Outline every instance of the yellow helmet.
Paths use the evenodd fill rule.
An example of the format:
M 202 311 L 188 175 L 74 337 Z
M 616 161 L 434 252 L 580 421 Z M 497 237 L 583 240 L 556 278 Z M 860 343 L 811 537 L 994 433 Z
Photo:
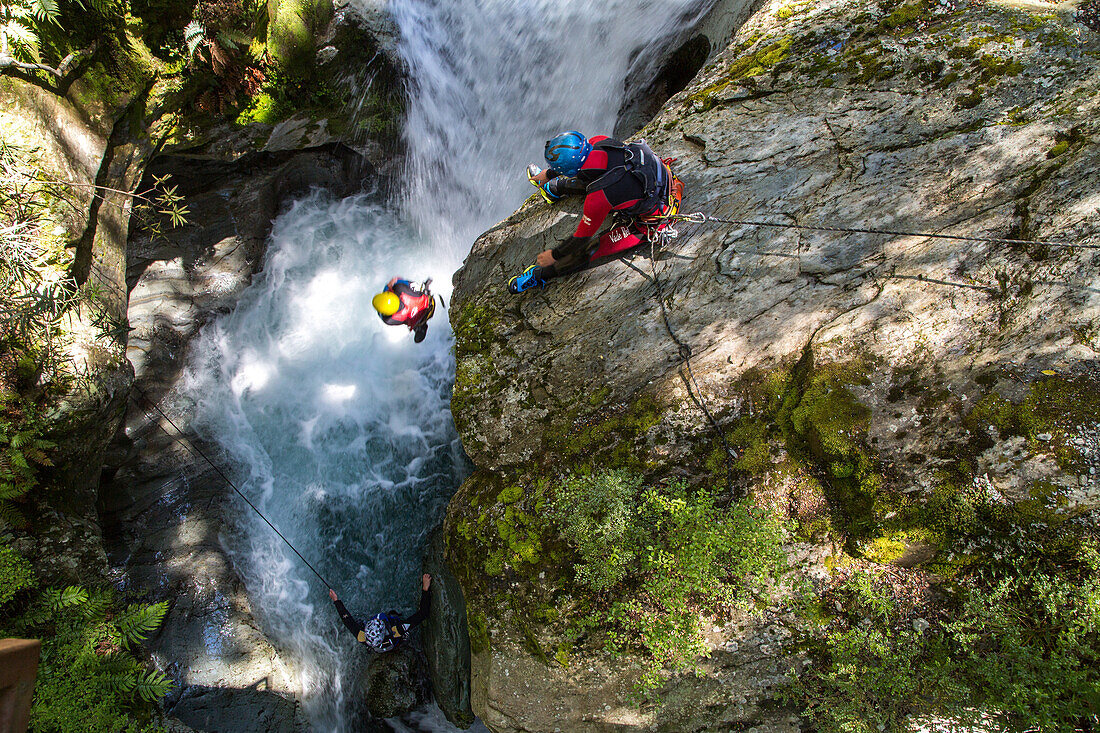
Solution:
M 394 315 L 401 308 L 401 303 L 399 297 L 392 292 L 386 291 L 373 296 L 372 305 L 381 315 L 386 317 Z

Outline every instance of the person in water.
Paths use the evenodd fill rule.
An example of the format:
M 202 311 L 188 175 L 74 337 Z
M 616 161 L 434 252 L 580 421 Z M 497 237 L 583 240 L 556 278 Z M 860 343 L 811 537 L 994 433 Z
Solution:
M 673 175 L 669 166 L 671 159 L 661 160 L 644 142 L 626 143 L 603 135 L 588 139 L 578 131 L 566 131 L 546 142 L 545 155 L 549 168 L 540 172 L 533 166 L 527 170 L 529 178 L 549 203 L 570 195 L 584 195 L 583 216 L 573 235 L 555 247 L 537 254 L 536 263 L 508 282 L 511 293 L 519 293 L 531 287 L 544 285 L 547 280 L 582 269 L 591 260 L 630 249 L 664 228 L 678 209 L 684 185 Z M 618 215 L 623 224 L 610 230 L 597 239 L 592 240 L 610 213 Z
M 414 342 L 419 343 L 424 340 L 427 330 L 427 322 L 435 313 L 435 300 L 429 289 L 431 278 L 420 284 L 414 283 L 404 278 L 396 277 L 390 281 L 382 292 L 374 296 L 372 304 L 386 325 L 406 325 L 414 334 Z
M 350 614 L 333 589 L 329 588 L 329 594 L 343 623 L 355 636 L 357 641 L 366 645 L 376 652 L 389 652 L 406 641 L 411 630 L 426 620 L 430 612 L 431 602 L 430 583 L 431 575 L 426 573 L 422 577 L 422 591 L 418 611 L 405 620 L 394 612 L 377 614 L 364 623 Z

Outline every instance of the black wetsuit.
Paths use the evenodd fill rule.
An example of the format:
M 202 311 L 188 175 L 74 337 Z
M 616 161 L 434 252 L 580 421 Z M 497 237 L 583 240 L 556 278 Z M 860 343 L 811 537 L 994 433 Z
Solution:
M 641 182 L 633 175 L 625 175 L 606 187 L 590 191 L 589 187 L 611 170 L 626 165 L 626 152 L 620 148 L 598 146 L 600 142 L 612 140 L 604 135 L 591 138 L 594 147 L 575 177 L 561 176 L 551 169 L 547 173 L 553 177 L 546 186 L 553 196 L 585 195 L 582 219 L 573 235 L 565 239 L 551 251 L 555 261 L 553 265 L 541 268 L 538 277 L 543 280 L 572 272 L 584 266 L 599 243 L 594 237 L 610 213 L 631 208 L 645 197 L 646 192 Z
M 421 624 L 428 617 L 431 607 L 431 590 L 422 590 L 418 611 L 406 620 L 395 614 L 379 614 L 375 617 L 384 617 L 387 633 L 381 646 L 373 649 L 380 652 L 390 651 L 405 641 L 411 629 Z M 366 624 L 352 616 L 340 600 L 336 600 L 334 604 L 342 621 L 360 643 L 367 643 L 365 631 Z

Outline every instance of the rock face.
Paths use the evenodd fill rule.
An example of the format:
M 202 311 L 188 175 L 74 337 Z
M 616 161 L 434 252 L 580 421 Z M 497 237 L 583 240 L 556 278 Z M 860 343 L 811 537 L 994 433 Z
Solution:
M 468 727 L 474 720 L 470 699 L 470 641 L 467 626 L 466 608 L 461 586 L 447 565 L 444 557 L 443 534 L 437 530 L 430 538 L 423 571 L 432 575 L 432 612 L 422 626 L 421 639 L 435 700 L 448 719 L 461 727 Z
M 408 712 L 425 703 L 429 698 L 426 680 L 427 676 L 422 657 L 416 649 L 406 646 L 387 653 L 372 655 L 363 680 L 364 694 L 367 709 L 372 717 L 382 719 L 394 717 Z
M 154 238 L 139 233 L 130 242 L 129 357 L 137 374 L 125 428 L 108 456 L 110 476 L 103 489 L 99 507 L 108 531 L 111 564 L 129 587 L 154 600 L 169 600 L 171 607 L 163 630 L 151 645 L 153 654 L 180 686 L 165 707 L 170 716 L 198 729 L 299 730 L 307 727 L 293 696 L 298 692 L 293 671 L 270 644 L 253 617 L 247 595 L 225 551 L 224 538 L 233 531 L 225 512 L 232 490 L 204 460 L 175 439 L 176 429 L 155 411 L 178 377 L 190 340 L 207 320 L 231 307 L 261 264 L 265 239 L 281 203 L 293 195 L 320 186 L 346 196 L 373 179 L 371 165 L 347 147 L 329 146 L 300 152 L 258 153 L 231 162 L 164 155 L 150 166 L 149 176 L 171 173 L 191 212 L 189 225 Z M 190 415 L 163 403 L 171 421 L 185 430 Z M 216 447 L 199 446 L 209 457 L 217 456 Z
M 797 729 L 767 690 L 801 661 L 783 642 L 800 623 L 774 609 L 724 626 L 700 677 L 672 678 L 657 705 L 637 706 L 628 697 L 636 676 L 630 657 L 612 659 L 597 648 L 576 648 L 567 664 L 553 654 L 560 632 L 526 598 L 569 609 L 552 568 L 540 576 L 507 550 L 506 531 L 468 532 L 479 516 L 503 514 L 502 486 L 535 484 L 581 468 L 613 468 L 629 460 L 655 477 L 681 476 L 693 485 L 723 485 L 727 464 L 701 404 L 709 410 L 737 452 L 731 489 L 797 523 L 800 542 L 790 547 L 796 576 L 827 577 L 824 558 L 843 554 L 876 560 L 872 548 L 894 540 L 906 550 L 896 562 L 911 565 L 949 556 L 951 548 L 908 544 L 922 505 L 979 484 L 1008 504 L 1052 491 L 1071 507 L 1100 504 L 1096 443 L 1100 315 L 1094 250 L 1044 245 L 1040 240 L 1097 245 L 1100 152 L 1095 145 L 1100 38 L 1068 18 L 1004 5 L 942 5 L 938 12 L 834 0 L 824 3 L 762 6 L 722 52 L 639 133 L 660 155 L 673 157 L 687 189 L 682 208 L 729 221 L 678 225 L 679 236 L 650 253 L 648 248 L 515 297 L 505 292 L 506 279 L 573 231 L 580 213 L 576 202 L 550 206 L 533 196 L 517 213 L 480 237 L 456 278 L 451 314 L 456 336 L 457 373 L 452 407 L 465 448 L 478 469 L 452 501 L 446 526 L 448 555 L 470 604 L 473 709 L 494 731 Z M 937 238 L 904 232 L 1028 240 L 1028 244 Z M 505 547 L 503 568 L 486 568 L 484 548 Z M 815 227 L 889 230 L 896 234 L 820 231 Z M 1008 418 L 1023 409 L 1036 418 L 1025 425 Z
M 639 53 L 628 72 L 624 90 L 624 101 L 619 111 L 614 133 L 619 138 L 630 136 L 655 116 L 670 97 L 686 88 L 706 62 L 725 48 L 733 35 L 761 5 L 761 0 L 721 0 L 717 2 L 705 3 L 699 17 L 685 24 L 683 30 L 670 39 L 664 52 Z
M 106 54 L 106 43 L 77 77 L 68 79 L 62 89 L 5 74 L 0 77 L 0 121 L 5 143 L 26 151 L 42 179 L 60 182 L 40 203 L 48 212 L 41 228 L 68 241 L 75 254 L 69 270 L 76 281 L 99 292 L 94 305 L 86 304 L 67 321 L 59 344 L 79 384 L 61 399 L 48 419 L 53 423 L 50 437 L 57 445 L 53 468 L 42 477 L 44 489 L 30 494 L 26 513 L 41 533 L 16 539 L 18 549 L 32 561 L 45 583 L 86 583 L 91 578 L 102 578 L 107 569 L 99 520 L 95 510 L 102 455 L 121 421 L 133 372 L 124 357 L 124 330 L 100 328 L 98 319 L 117 324 L 125 321 L 125 234 L 130 214 L 129 197 L 108 191 L 95 195 L 94 185 L 131 190 L 157 134 L 137 135 L 134 127 L 148 123 L 146 109 L 153 83 L 147 69 L 138 70 L 116 83 L 108 100 L 94 81 L 119 72 L 117 65 L 126 63 Z

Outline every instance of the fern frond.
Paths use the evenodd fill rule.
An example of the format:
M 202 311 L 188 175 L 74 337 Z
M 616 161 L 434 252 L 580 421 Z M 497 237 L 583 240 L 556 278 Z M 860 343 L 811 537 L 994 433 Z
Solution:
M 81 615 L 88 621 L 94 620 L 101 623 L 104 620 L 106 613 L 114 598 L 113 590 L 109 589 L 97 589 L 92 591 L 89 595 L 87 600 L 80 608 Z
M 138 675 L 134 685 L 133 690 L 141 699 L 147 702 L 154 702 L 165 696 L 171 689 L 173 685 L 172 680 L 158 670 L 151 670 L 143 674 Z
M 88 598 L 88 593 L 84 588 L 77 586 L 69 586 L 63 589 L 51 589 L 47 591 L 45 599 L 47 607 L 54 612 L 81 605 L 87 602 Z
M 159 628 L 168 610 L 168 604 L 166 600 L 152 605 L 136 604 L 131 605 L 121 614 L 113 619 L 112 624 L 118 631 L 120 644 L 126 648 L 135 643 L 145 640 L 151 632 Z
M 188 50 L 189 55 L 194 54 L 199 45 L 205 40 L 206 30 L 203 24 L 199 21 L 193 19 L 184 29 L 184 40 Z
M 31 12 L 38 21 L 43 22 L 57 23 L 57 17 L 59 13 L 59 9 L 56 0 L 31 0 L 30 5 Z
M 37 63 L 40 62 L 39 47 L 40 42 L 38 36 L 28 25 L 16 20 L 12 20 L 3 25 L 3 31 L 7 36 L 13 50 L 18 50 L 23 58 Z
M 87 4 L 85 6 L 85 0 L 77 0 L 78 4 L 85 8 L 90 7 L 96 13 L 102 16 L 107 16 L 118 11 L 120 3 L 116 0 L 86 0 Z
M 128 668 L 115 671 L 108 671 L 102 675 L 106 685 L 111 691 L 117 694 L 129 694 L 133 692 L 138 680 L 138 672 Z
M 35 447 L 27 447 L 24 451 L 24 455 L 33 462 L 41 466 L 52 466 L 53 464 L 50 458 L 41 450 Z
M 231 35 L 225 32 L 218 32 L 216 35 L 216 39 L 219 45 L 220 45 L 224 48 L 231 50 L 238 50 L 238 46 L 231 36 Z
M 22 528 L 26 526 L 27 522 L 26 518 L 20 510 L 8 501 L 0 499 L 0 527 L 9 527 Z
M 26 484 L 18 484 L 8 481 L 0 481 L 0 500 L 10 500 L 18 498 L 26 494 L 29 488 Z

